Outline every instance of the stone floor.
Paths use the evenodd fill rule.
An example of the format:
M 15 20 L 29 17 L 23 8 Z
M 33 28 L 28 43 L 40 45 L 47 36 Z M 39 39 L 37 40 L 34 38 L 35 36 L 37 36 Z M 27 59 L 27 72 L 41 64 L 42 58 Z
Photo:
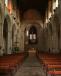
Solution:
M 40 64 L 36 57 L 32 56 L 34 57 L 28 57 L 24 62 L 20 69 L 19 69 L 15 75 L 16 76 L 46 76 L 45 72 L 44 72 L 43 68 Z

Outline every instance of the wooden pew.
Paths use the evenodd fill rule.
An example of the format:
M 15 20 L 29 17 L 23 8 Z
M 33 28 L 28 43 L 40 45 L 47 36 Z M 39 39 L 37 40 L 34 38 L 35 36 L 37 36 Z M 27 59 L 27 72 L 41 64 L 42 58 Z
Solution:
M 42 54 L 40 55 L 39 53 L 39 57 L 38 57 L 40 61 L 42 61 L 43 64 L 46 70 L 46 74 L 47 72 L 46 76 L 48 76 L 48 74 L 53 75 L 61 75 L 61 55 L 57 54 L 59 55 L 55 54 L 56 55 L 47 54 Z
M 59 71 L 55 70 L 53 71 L 48 71 L 48 74 L 52 76 L 53 74 L 53 76 L 58 75 L 60 75 L 61 76 L 61 70 L 57 70 Z M 46 76 L 48 76 L 47 74 Z
M 19 65 L 23 62 L 24 56 L 24 54 L 13 54 L 15 55 L 11 54 L 13 55 L 8 55 L 0 57 L 0 73 L 1 71 L 4 72 L 8 72 L 6 73 L 10 72 L 11 74 L 11 71 L 16 69 L 18 65 Z

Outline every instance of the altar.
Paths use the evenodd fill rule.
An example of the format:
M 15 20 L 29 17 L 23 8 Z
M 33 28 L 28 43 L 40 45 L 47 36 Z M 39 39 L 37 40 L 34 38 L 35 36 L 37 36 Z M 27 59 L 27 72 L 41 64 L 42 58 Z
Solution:
M 33 58 L 31 57 L 36 56 L 36 49 L 35 48 L 31 48 L 30 50 L 29 48 L 29 57 Z

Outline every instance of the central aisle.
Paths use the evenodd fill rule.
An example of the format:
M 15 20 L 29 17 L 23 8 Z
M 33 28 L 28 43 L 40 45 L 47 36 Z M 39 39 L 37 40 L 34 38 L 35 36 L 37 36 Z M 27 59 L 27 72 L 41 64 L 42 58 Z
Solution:
M 24 62 L 18 71 L 15 75 L 16 76 L 45 76 L 45 73 L 42 67 L 36 57 L 37 56 L 29 57 L 28 55 L 28 57 Z

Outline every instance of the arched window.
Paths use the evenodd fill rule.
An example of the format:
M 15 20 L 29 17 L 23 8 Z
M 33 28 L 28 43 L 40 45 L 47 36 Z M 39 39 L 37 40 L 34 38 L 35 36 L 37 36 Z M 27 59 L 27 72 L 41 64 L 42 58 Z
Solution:
M 5 4 L 8 9 L 8 10 L 11 15 L 12 11 L 12 1 L 10 0 L 5 0 Z
M 7 8 L 8 2 L 8 0 L 5 0 L 5 4 Z
M 37 31 L 35 26 L 31 26 L 30 30 L 29 31 L 29 43 L 33 44 L 37 43 Z

